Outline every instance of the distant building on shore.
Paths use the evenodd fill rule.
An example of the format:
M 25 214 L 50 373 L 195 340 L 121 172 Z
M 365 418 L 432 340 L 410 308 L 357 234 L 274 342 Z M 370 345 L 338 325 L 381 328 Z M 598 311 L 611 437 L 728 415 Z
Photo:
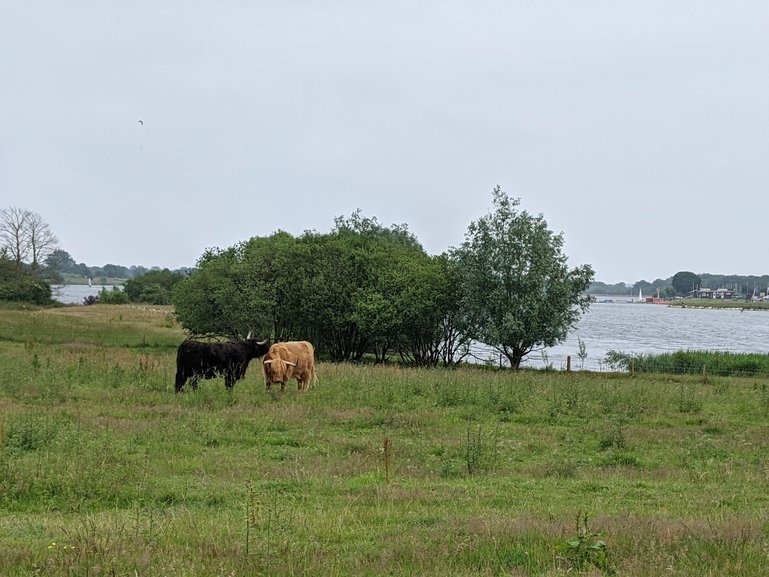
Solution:
M 726 300 L 734 298 L 735 293 L 734 290 L 722 288 L 718 289 L 705 288 L 701 288 L 696 290 L 692 291 L 692 296 L 695 298 L 710 299 L 722 299 Z

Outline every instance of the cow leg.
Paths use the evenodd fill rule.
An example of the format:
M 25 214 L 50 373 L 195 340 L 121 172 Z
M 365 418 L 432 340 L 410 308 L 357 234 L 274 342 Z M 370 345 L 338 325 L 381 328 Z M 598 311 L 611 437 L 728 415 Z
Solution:
M 178 371 L 176 375 L 175 384 L 175 392 L 178 393 L 182 392 L 186 379 L 182 371 Z
M 283 392 L 285 391 L 286 383 L 284 380 L 282 383 L 281 381 L 281 389 L 280 387 L 281 392 Z
M 199 375 L 194 375 L 190 380 L 190 385 L 192 390 L 196 390 L 198 389 L 199 379 Z

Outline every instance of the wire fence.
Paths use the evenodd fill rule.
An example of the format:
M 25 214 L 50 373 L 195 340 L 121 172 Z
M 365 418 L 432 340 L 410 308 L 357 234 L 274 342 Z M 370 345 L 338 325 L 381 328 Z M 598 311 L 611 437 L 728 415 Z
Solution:
M 688 375 L 762 377 L 769 377 L 769 353 L 755 352 L 750 353 L 727 351 L 687 350 L 672 350 L 667 352 L 654 354 L 632 353 L 610 350 L 601 358 L 589 357 L 584 353 L 550 355 L 547 350 L 531 352 L 520 365 L 525 368 L 542 370 L 567 371 L 633 373 L 658 373 Z M 506 357 L 497 351 L 479 343 L 469 346 L 465 362 L 509 369 L 510 364 Z

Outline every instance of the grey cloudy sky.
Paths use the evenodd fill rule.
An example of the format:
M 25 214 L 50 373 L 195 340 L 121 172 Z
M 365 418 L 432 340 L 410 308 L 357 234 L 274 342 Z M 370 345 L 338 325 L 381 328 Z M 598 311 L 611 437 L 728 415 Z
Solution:
M 680 270 L 730 274 L 766 274 L 766 239 L 769 193 L 769 3 L 708 1 L 455 1 L 391 2 L 246 0 L 135 2 L 5 0 L 0 6 L 0 207 L 14 206 L 40 212 L 77 263 L 191 267 L 207 247 L 225 247 L 281 229 L 299 235 L 305 230 L 330 231 L 334 217 L 358 210 L 386 225 L 406 223 L 431 255 L 461 244 L 469 223 L 490 210 L 492 188 L 498 184 L 532 214 L 542 213 L 553 231 L 563 232 L 570 265 L 592 264 L 598 280 L 611 283 L 664 278 Z

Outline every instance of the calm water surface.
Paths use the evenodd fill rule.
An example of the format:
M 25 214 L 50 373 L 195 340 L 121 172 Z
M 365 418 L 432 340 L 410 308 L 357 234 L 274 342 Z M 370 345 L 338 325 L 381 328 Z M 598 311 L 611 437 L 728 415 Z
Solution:
M 769 353 L 769 311 L 743 311 L 728 309 L 705 309 L 672 307 L 664 305 L 619 302 L 607 303 L 596 302 L 592 304 L 575 329 L 571 331 L 566 341 L 561 345 L 545 351 L 548 362 L 558 369 L 566 367 L 566 356 L 571 356 L 572 367 L 580 369 L 581 361 L 577 355 L 579 349 L 578 338 L 584 342 L 587 355 L 584 365 L 584 369 L 601 370 L 607 351 L 614 350 L 630 353 L 655 354 L 680 350 L 698 350 Z M 546 363 L 541 352 L 530 355 L 527 365 L 541 367 Z
M 83 285 L 58 285 L 52 286 L 53 298 L 58 301 L 67 304 L 83 304 L 83 300 L 88 296 L 93 295 L 98 295 L 104 287 L 108 291 L 112 291 L 113 285 L 94 285 L 93 286 Z

